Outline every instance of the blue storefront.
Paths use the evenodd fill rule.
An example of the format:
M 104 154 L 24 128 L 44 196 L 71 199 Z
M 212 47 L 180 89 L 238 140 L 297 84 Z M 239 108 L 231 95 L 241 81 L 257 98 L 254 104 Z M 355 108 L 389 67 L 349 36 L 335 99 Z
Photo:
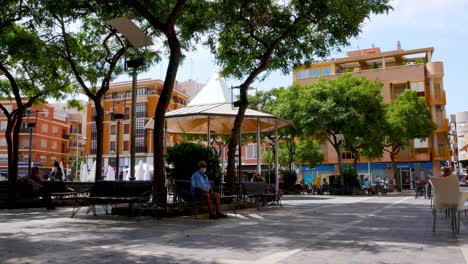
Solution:
M 397 163 L 397 176 L 399 176 L 403 189 L 410 189 L 414 188 L 414 181 L 418 180 L 422 180 L 429 176 L 433 176 L 433 163 L 429 161 L 425 162 L 401 162 Z M 357 164 L 357 172 L 361 179 L 368 178 L 373 184 L 378 176 L 384 179 L 393 179 L 391 163 L 371 163 L 371 175 L 369 175 L 369 168 L 368 164 Z M 334 169 L 336 165 L 330 164 L 319 165 L 312 167 L 305 165 L 301 166 L 301 170 L 303 175 L 303 179 L 306 184 L 311 181 L 315 181 L 316 176 L 327 177 L 327 176 L 336 174 Z M 444 162 L 440 162 L 440 166 L 444 166 Z M 345 166 L 353 166 L 350 164 L 345 164 Z

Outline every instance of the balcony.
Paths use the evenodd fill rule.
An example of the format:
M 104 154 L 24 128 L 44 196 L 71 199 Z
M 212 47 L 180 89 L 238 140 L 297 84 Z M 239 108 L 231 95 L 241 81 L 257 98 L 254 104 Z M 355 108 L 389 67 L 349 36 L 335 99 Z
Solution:
M 440 120 L 437 120 L 437 127 L 435 132 L 438 133 L 445 133 L 449 131 L 449 123 L 447 118 L 444 118 Z
M 446 146 L 442 146 L 444 147 L 437 148 L 433 148 L 433 160 L 439 161 L 443 161 L 450 160 L 450 149 Z
M 430 99 L 429 102 L 430 105 L 446 105 L 446 92 L 444 90 L 435 92 L 434 93 Z

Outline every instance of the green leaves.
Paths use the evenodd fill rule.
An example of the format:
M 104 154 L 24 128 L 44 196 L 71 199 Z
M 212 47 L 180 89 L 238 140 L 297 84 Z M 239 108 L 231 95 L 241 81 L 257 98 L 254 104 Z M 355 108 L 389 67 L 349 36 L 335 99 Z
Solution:
M 391 8 L 388 0 L 382 0 L 370 1 L 366 0 L 336 1 L 319 0 L 311 1 L 267 1 L 229 0 L 227 1 L 217 1 L 216 10 L 219 14 L 215 30 L 211 34 L 208 42 L 216 56 L 216 60 L 221 67 L 223 75 L 241 79 L 260 69 L 268 72 L 274 70 L 280 70 L 285 73 L 290 71 L 291 65 L 300 64 L 327 56 L 332 49 L 348 44 L 348 39 L 359 34 L 362 23 L 371 13 L 378 14 L 386 12 Z
M 407 89 L 394 100 L 389 105 L 386 112 L 386 116 L 387 126 L 385 131 L 386 141 L 387 145 L 391 145 L 403 147 L 407 145 L 409 141 L 415 138 L 423 139 L 430 136 L 436 127 L 432 120 L 431 111 L 427 104 L 425 98 L 419 97 L 415 91 Z
M 58 99 L 62 98 L 74 88 L 69 80 L 67 72 L 64 69 L 64 62 L 55 56 L 53 49 L 49 46 L 34 33 L 18 25 L 14 25 L 0 35 L 0 59 L 1 63 L 14 77 L 18 86 L 18 91 L 20 96 L 29 97 L 38 97 L 43 98 L 52 97 Z M 1 88 L 2 96 L 7 97 L 13 96 L 14 91 Z M 2 87 L 6 87 L 3 83 Z

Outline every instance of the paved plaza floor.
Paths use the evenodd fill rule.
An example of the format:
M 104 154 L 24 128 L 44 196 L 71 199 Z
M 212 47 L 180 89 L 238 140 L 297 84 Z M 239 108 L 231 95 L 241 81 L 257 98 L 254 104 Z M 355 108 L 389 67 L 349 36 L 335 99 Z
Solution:
M 0 263 L 212 263 L 355 263 L 464 263 L 468 256 L 468 216 L 462 218 L 460 236 L 452 236 L 448 222 L 442 214 L 438 215 L 438 229 L 432 233 L 432 216 L 428 200 L 420 199 L 415 200 L 413 196 L 344 197 L 303 195 L 284 197 L 284 207 L 267 207 L 258 212 L 256 208 L 241 210 L 226 219 L 210 220 L 206 218 L 196 219 L 189 217 L 157 219 L 143 217 L 138 221 L 133 218 L 105 215 L 102 210 L 97 217 L 81 213 L 75 218 L 70 218 L 71 208 L 58 208 L 52 211 L 40 209 L 0 210 Z

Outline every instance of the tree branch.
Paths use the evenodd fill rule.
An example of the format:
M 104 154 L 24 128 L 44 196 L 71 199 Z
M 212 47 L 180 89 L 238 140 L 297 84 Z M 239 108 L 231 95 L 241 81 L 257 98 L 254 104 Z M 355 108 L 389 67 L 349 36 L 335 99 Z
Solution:
M 155 29 L 165 33 L 167 32 L 167 29 L 166 24 L 164 24 L 151 14 L 144 5 L 137 0 L 127 0 L 127 3 L 132 7 L 146 19 L 148 20 L 148 21 Z
M 60 23 L 60 27 L 61 29 L 65 47 L 64 56 L 65 60 L 69 63 L 72 70 L 75 76 L 75 77 L 87 96 L 92 99 L 96 96 L 95 95 L 91 93 L 90 89 L 87 86 L 81 76 L 78 69 L 76 64 L 72 57 L 71 52 L 70 46 L 68 41 L 64 23 L 62 19 L 61 19 L 55 14 L 53 14 L 54 18 Z
M 0 69 L 5 75 L 9 81 L 17 104 L 18 105 L 22 104 L 21 103 L 21 95 L 19 94 L 19 90 L 18 85 L 15 79 L 10 72 L 3 64 L 4 63 L 0 63 Z

